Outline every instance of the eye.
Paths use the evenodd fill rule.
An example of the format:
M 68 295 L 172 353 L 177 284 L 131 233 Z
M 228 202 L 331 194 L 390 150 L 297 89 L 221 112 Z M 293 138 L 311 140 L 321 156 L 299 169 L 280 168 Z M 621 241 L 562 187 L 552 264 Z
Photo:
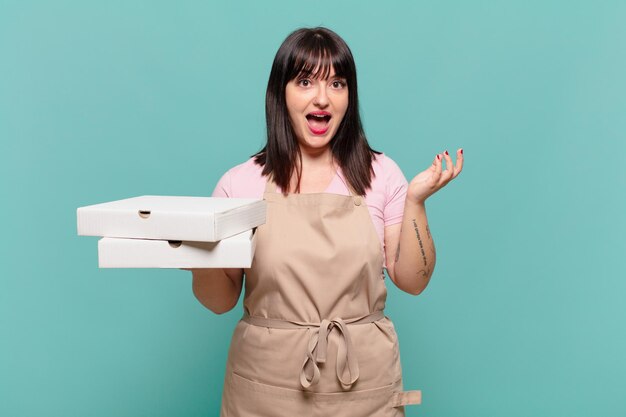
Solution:
M 336 80 L 331 83 L 332 88 L 336 89 L 340 89 L 345 88 L 347 84 L 345 81 L 341 80 Z
M 311 85 L 311 80 L 305 78 L 303 79 L 298 80 L 297 84 L 300 86 L 307 87 Z

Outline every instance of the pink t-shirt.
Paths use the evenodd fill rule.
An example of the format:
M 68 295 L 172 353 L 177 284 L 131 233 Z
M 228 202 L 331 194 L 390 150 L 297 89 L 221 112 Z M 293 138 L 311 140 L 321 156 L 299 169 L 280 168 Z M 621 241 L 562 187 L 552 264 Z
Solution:
M 408 184 L 402 172 L 396 163 L 384 154 L 376 155 L 373 161 L 374 177 L 365 198 L 375 229 L 379 237 L 382 246 L 384 249 L 384 227 L 402 222 L 405 198 Z M 262 176 L 262 167 L 257 165 L 251 157 L 249 160 L 228 170 L 218 182 L 213 192 L 213 197 L 252 198 L 263 198 L 267 178 Z M 324 192 L 345 195 L 349 195 L 349 191 L 344 177 L 340 169 Z

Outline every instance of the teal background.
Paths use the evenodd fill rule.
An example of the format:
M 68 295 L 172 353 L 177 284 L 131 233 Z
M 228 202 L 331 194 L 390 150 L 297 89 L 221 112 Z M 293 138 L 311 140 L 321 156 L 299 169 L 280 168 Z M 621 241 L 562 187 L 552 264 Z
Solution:
M 428 166 L 437 152 L 464 147 L 467 163 L 461 176 L 426 202 L 438 254 L 437 267 L 428 289 L 416 298 L 389 286 L 388 312 L 399 332 L 406 389 L 423 389 L 424 405 L 407 408 L 407 416 L 625 416 L 626 334 L 625 202 L 626 106 L 626 3 L 622 1 L 396 2 L 333 1 L 301 2 L 0 1 L 0 175 L 2 188 L 0 255 L 0 416 L 217 416 L 229 340 L 242 306 L 220 317 L 203 308 L 192 295 L 190 274 L 179 270 L 102 270 L 97 267 L 97 237 L 77 237 L 75 211 L 80 206 L 145 194 L 208 195 L 223 172 L 259 149 L 264 141 L 264 91 L 274 53 L 287 34 L 301 26 L 327 25 L 345 38 L 355 55 L 359 76 L 362 116 L 371 144 L 397 161 L 408 179 Z

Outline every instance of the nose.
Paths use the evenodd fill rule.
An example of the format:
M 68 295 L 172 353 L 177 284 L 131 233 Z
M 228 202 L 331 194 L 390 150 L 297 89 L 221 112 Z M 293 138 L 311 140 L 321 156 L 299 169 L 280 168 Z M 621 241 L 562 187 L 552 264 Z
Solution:
M 317 106 L 321 108 L 324 108 L 328 106 L 329 102 L 326 90 L 324 83 L 318 83 L 317 89 L 316 92 L 313 103 Z

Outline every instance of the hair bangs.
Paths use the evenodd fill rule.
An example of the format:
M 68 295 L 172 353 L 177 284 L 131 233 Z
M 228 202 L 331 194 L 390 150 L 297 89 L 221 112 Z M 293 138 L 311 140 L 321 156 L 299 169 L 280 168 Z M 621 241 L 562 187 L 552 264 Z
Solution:
M 345 78 L 348 74 L 346 60 L 332 43 L 320 36 L 316 36 L 311 39 L 304 39 L 302 46 L 295 51 L 291 67 L 289 73 L 289 79 L 301 78 L 328 79 L 331 75 L 331 70 L 335 71 L 334 76 Z

